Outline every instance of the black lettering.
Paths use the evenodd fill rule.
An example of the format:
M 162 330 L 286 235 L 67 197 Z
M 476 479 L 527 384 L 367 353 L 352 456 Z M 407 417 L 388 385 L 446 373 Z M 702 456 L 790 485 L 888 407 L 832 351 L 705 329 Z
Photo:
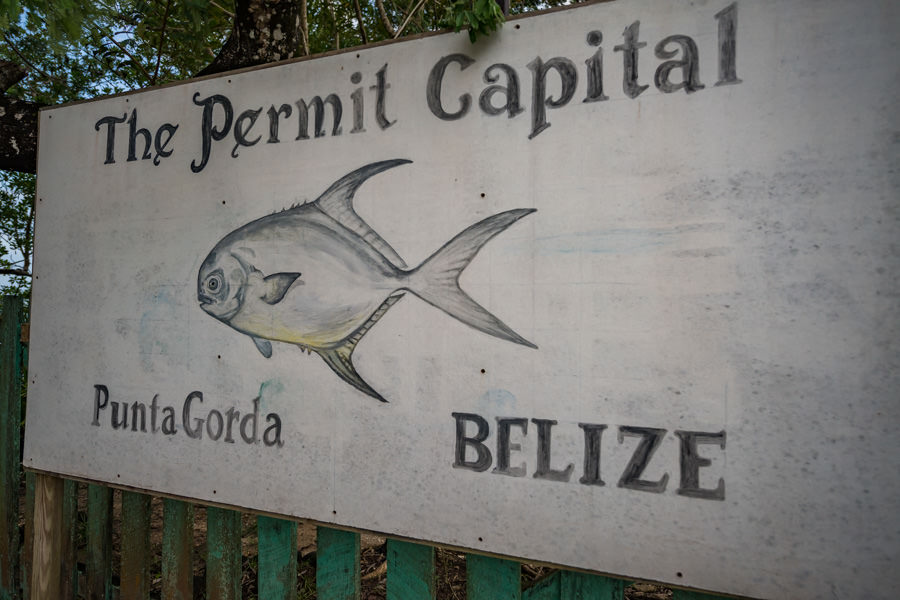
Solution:
M 455 456 L 453 467 L 469 469 L 478 472 L 483 472 L 490 467 L 492 460 L 491 453 L 487 446 L 483 443 L 489 435 L 489 424 L 485 419 L 476 414 L 470 413 L 459 413 L 453 412 L 452 415 L 456 421 Z M 466 422 L 474 422 L 477 426 L 477 434 L 473 437 L 466 437 Z M 472 447 L 478 456 L 475 461 L 466 461 L 466 447 Z
M 364 101 L 363 88 L 359 87 L 350 95 L 353 103 L 353 127 L 350 133 L 354 133 L 365 132 L 364 123 Z M 362 77 L 360 72 L 354 72 L 350 77 L 352 84 L 360 84 Z
M 226 412 L 227 423 L 226 430 L 225 442 L 230 443 L 234 443 L 233 432 L 232 427 L 234 422 L 239 422 L 240 412 L 231 407 Z
M 620 444 L 624 442 L 624 436 L 642 437 L 638 444 L 617 485 L 623 488 L 657 493 L 661 493 L 665 490 L 669 476 L 667 472 L 657 481 L 647 481 L 640 478 L 666 433 L 665 429 L 626 426 L 619 426 L 618 440 Z
M 153 164 L 158 166 L 160 162 L 160 157 L 165 158 L 171 155 L 174 150 L 167 150 L 168 145 L 177 130 L 178 126 L 167 123 L 164 123 L 157 131 L 155 137 L 155 155 L 153 160 Z M 163 133 L 168 134 L 163 141 L 162 139 Z
M 195 399 L 202 403 L 203 399 L 203 394 L 198 391 L 192 391 L 186 398 L 183 406 L 182 423 L 185 433 L 190 437 L 196 439 L 201 439 L 204 420 L 198 418 L 194 420 L 195 424 L 194 428 L 191 427 L 190 420 L 190 412 L 192 401 Z
M 107 133 L 105 157 L 104 164 L 111 164 L 115 162 L 114 158 L 115 126 L 118 123 L 124 123 L 127 119 L 127 114 L 123 114 L 122 118 L 107 116 L 100 119 L 95 123 L 95 131 L 99 131 L 101 125 L 107 125 Z
M 274 446 L 281 447 L 285 444 L 281 439 L 281 418 L 275 413 L 269 413 L 266 418 L 267 423 L 271 420 L 272 424 L 267 427 L 263 435 L 263 441 L 266 446 L 270 447 Z M 269 437 L 270 433 L 275 435 L 271 438 Z
M 256 110 L 249 109 L 241 113 L 235 121 L 233 131 L 234 138 L 236 142 L 231 152 L 232 158 L 237 158 L 239 146 L 249 147 L 258 143 L 262 137 L 261 135 L 251 141 L 247 140 L 246 136 L 251 130 L 262 111 L 262 107 Z M 249 122 L 245 127 L 244 124 L 247 120 Z
M 601 478 L 601 437 L 603 432 L 608 426 L 604 424 L 598 424 L 578 423 L 579 427 L 583 429 L 584 433 L 584 459 L 583 474 L 579 481 L 581 484 L 590 485 L 605 486 L 605 482 Z
M 538 431 L 537 460 L 537 466 L 533 477 L 537 479 L 543 479 L 554 481 L 567 482 L 570 478 L 575 465 L 571 463 L 561 470 L 555 470 L 551 468 L 551 430 L 552 426 L 557 424 L 557 420 L 541 419 L 534 419 L 533 417 L 532 422 L 536 424 Z
M 738 84 L 743 81 L 736 75 L 736 40 L 737 18 L 737 3 L 735 1 L 715 15 L 718 25 L 718 80 L 715 86 Z
M 94 386 L 95 390 L 94 413 L 94 417 L 91 425 L 100 427 L 99 418 L 100 411 L 106 408 L 109 400 L 109 393 L 108 388 L 104 385 L 96 384 Z
M 209 413 L 206 420 L 206 429 L 209 439 L 215 441 L 219 439 L 223 431 L 224 426 L 224 422 L 222 414 L 218 410 L 212 409 Z M 214 418 L 217 424 L 214 428 L 213 424 Z
M 175 422 L 175 413 L 174 408 L 170 406 L 167 406 L 162 409 L 164 416 L 161 428 L 162 433 L 166 435 L 173 435 L 176 433 Z
M 132 406 L 132 431 L 138 431 L 138 415 L 140 415 L 140 431 L 146 432 L 146 405 L 136 401 Z
M 496 467 L 491 471 L 494 473 L 518 477 L 524 477 L 526 470 L 526 463 L 522 462 L 519 466 L 510 468 L 510 450 L 521 451 L 521 444 L 517 443 L 510 443 L 510 430 L 513 426 L 521 428 L 523 436 L 527 434 L 528 419 L 524 418 L 501 418 L 497 417 L 497 448 Z
M 259 405 L 260 399 L 258 397 L 253 399 L 253 412 L 245 414 L 240 424 L 240 434 L 243 440 L 249 444 L 257 443 L 257 433 L 258 423 Z M 248 424 L 251 424 L 251 432 L 253 433 L 247 434 L 247 428 Z
M 111 420 L 112 429 L 127 428 L 128 405 L 125 403 L 121 403 L 122 413 L 122 419 L 120 422 L 118 416 L 119 416 L 120 402 L 113 401 L 111 404 L 112 411 Z
M 667 51 L 664 47 L 673 43 L 679 45 L 682 55 L 680 60 L 668 60 L 660 64 L 655 72 L 654 83 L 659 90 L 665 93 L 671 93 L 683 88 L 687 94 L 706 87 L 699 81 L 699 55 L 697 46 L 692 38 L 682 35 L 673 35 L 665 38 L 658 43 L 655 48 L 656 58 L 665 59 L 670 59 L 678 55 L 678 50 Z M 672 83 L 669 79 L 672 69 L 682 69 L 682 81 L 678 83 Z
M 435 65 L 429 75 L 426 87 L 426 98 L 429 109 L 437 117 L 443 120 L 451 121 L 461 119 L 468 111 L 471 104 L 471 96 L 467 93 L 459 95 L 460 109 L 454 113 L 449 113 L 444 110 L 441 100 L 442 84 L 445 72 L 450 63 L 456 63 L 460 65 L 460 71 L 463 71 L 476 61 L 470 57 L 459 52 L 442 57 Z
M 526 66 L 532 71 L 532 130 L 528 137 L 530 140 L 550 126 L 546 119 L 546 108 L 560 108 L 569 102 L 574 94 L 577 84 L 577 73 L 574 63 L 567 58 L 557 57 L 550 59 L 545 64 L 539 56 Z M 551 69 L 556 70 L 560 77 L 561 83 L 561 89 L 559 98 L 555 99 L 546 95 L 546 75 Z
M 199 91 L 193 95 L 193 102 L 199 106 L 203 106 L 201 129 L 202 151 L 201 161 L 199 165 L 195 161 L 191 161 L 191 170 L 195 173 L 201 172 L 205 167 L 210 156 L 212 141 L 220 141 L 227 136 L 232 124 L 233 116 L 233 110 L 229 99 L 223 95 L 215 94 L 198 101 Z M 214 109 L 216 105 L 222 106 L 224 113 L 224 120 L 221 128 L 216 128 L 213 122 Z
M 286 119 L 292 115 L 292 107 L 288 104 L 282 104 L 277 110 L 273 104 L 267 112 L 269 120 L 269 137 L 266 143 L 279 143 L 278 133 L 279 125 L 279 117 L 282 113 Z
M 386 83 L 386 71 L 388 66 L 386 63 L 380 70 L 376 72 L 376 85 L 371 86 L 371 89 L 376 91 L 376 119 L 379 125 L 383 130 L 389 127 L 397 121 L 389 121 L 385 115 L 385 104 L 386 90 L 390 88 L 390 84 Z
M 137 124 L 136 109 L 133 109 L 132 114 L 128 121 L 129 127 L 129 145 L 127 162 L 136 161 L 136 139 L 139 134 L 144 139 L 144 149 L 142 155 L 142 160 L 151 158 L 151 152 L 152 144 L 150 131 L 145 128 L 137 129 Z
M 154 433 L 158 432 L 157 425 L 158 396 L 159 394 L 155 394 L 152 400 L 151 405 L 151 432 Z
M 327 96 L 324 101 L 318 96 L 313 97 L 308 104 L 305 100 L 301 99 L 295 103 L 298 108 L 298 118 L 299 124 L 297 140 L 301 140 L 309 139 L 308 130 L 308 115 L 310 107 L 315 108 L 315 129 L 314 136 L 317 138 L 325 136 L 324 125 L 324 105 L 329 104 L 332 108 L 333 119 L 332 136 L 338 136 L 341 132 L 340 124 L 342 115 L 342 105 L 339 97 L 332 93 Z
M 634 99 L 649 87 L 648 85 L 642 85 L 638 84 L 638 53 L 639 49 L 645 47 L 646 43 L 642 42 L 638 42 L 640 21 L 636 21 L 623 31 L 624 43 L 614 47 L 614 51 L 623 53 L 624 74 L 623 75 L 623 91 L 630 98 Z
M 589 45 L 598 47 L 593 56 L 585 60 L 587 76 L 587 94 L 583 101 L 584 103 L 608 100 L 608 98 L 603 92 L 603 68 L 602 64 L 603 56 L 603 50 L 599 47 L 602 43 L 602 32 L 594 30 L 588 33 L 586 40 Z
M 489 115 L 496 115 L 506 112 L 508 118 L 512 118 L 525 110 L 520 105 L 519 81 L 516 71 L 507 64 L 497 63 L 487 68 L 483 75 L 484 83 L 495 83 L 483 90 L 479 98 L 479 104 L 483 112 Z M 507 100 L 503 105 L 498 107 L 493 105 L 492 97 L 501 92 Z M 496 84 L 499 79 L 499 74 L 491 75 L 495 71 L 502 71 L 506 76 L 506 85 Z
M 718 444 L 723 451 L 726 444 L 726 435 L 724 430 L 716 433 L 688 431 L 674 431 L 675 435 L 680 438 L 680 484 L 675 493 L 683 496 L 706 499 L 719 500 L 725 500 L 725 484 L 723 478 L 719 478 L 716 489 L 699 488 L 699 468 L 711 465 L 711 460 L 698 455 L 697 444 Z

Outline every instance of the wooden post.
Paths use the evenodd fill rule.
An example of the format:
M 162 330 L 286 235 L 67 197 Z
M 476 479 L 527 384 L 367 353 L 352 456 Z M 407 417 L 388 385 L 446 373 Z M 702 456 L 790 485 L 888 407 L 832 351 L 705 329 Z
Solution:
M 61 557 L 63 542 L 62 524 L 63 520 L 63 497 L 64 483 L 61 478 L 37 474 L 35 484 L 34 534 L 31 589 L 31 600 L 60 600 L 61 564 Z

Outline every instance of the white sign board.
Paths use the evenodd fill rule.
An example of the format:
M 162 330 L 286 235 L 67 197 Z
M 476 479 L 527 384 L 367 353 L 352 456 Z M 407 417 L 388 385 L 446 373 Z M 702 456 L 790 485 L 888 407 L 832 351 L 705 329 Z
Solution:
M 756 597 L 885 597 L 900 584 L 900 442 L 898 280 L 898 8 L 890 1 L 630 1 L 599 4 L 508 22 L 499 34 L 471 46 L 465 34 L 434 36 L 42 111 L 26 466 L 55 473 L 579 568 Z

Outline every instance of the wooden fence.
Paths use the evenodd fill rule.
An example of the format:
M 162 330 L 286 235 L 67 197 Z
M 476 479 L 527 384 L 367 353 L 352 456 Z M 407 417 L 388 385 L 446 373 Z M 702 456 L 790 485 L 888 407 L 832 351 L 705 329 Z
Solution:
M 0 473 L 0 600 L 57 599 L 150 599 L 152 582 L 156 581 L 162 599 L 187 600 L 198 597 L 214 600 L 241 599 L 244 561 L 255 561 L 257 599 L 264 600 L 298 599 L 297 522 L 266 516 L 256 516 L 256 556 L 246 556 L 242 549 L 242 513 L 224 508 L 206 507 L 206 532 L 205 581 L 195 582 L 192 560 L 194 548 L 194 504 L 163 498 L 161 557 L 151 552 L 151 496 L 133 491 L 121 491 L 119 542 L 119 578 L 113 579 L 113 488 L 27 472 L 20 466 L 25 401 L 23 373 L 27 364 L 27 327 L 21 298 L 5 295 L 0 306 Z M 629 581 L 565 570 L 556 570 L 523 591 L 520 562 L 470 553 L 465 559 L 467 600 L 621 600 Z M 315 597 L 321 600 L 353 600 L 361 598 L 360 533 L 319 526 L 316 540 Z M 386 599 L 409 600 L 436 598 L 435 548 L 427 545 L 387 539 Z M 675 589 L 672 600 L 712 600 L 715 596 Z M 84 509 L 79 511 L 79 492 Z M 158 563 L 160 572 L 150 571 Z

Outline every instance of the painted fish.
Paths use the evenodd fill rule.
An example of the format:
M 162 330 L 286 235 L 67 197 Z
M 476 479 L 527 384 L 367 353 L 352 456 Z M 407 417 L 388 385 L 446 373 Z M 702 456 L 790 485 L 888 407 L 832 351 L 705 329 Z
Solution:
M 502 339 L 537 348 L 474 301 L 459 287 L 458 277 L 486 242 L 535 209 L 516 209 L 493 215 L 463 230 L 416 268 L 409 269 L 397 252 L 356 213 L 352 205 L 355 192 L 370 176 L 412 161 L 397 159 L 369 164 L 339 179 L 316 200 L 257 219 L 226 235 L 207 256 L 198 272 L 198 300 L 203 311 L 251 338 L 265 358 L 272 357 L 272 341 L 294 344 L 307 352 L 317 352 L 337 375 L 358 390 L 381 401 L 386 401 L 359 376 L 352 362 L 352 354 L 360 339 L 407 290 L 467 325 Z

